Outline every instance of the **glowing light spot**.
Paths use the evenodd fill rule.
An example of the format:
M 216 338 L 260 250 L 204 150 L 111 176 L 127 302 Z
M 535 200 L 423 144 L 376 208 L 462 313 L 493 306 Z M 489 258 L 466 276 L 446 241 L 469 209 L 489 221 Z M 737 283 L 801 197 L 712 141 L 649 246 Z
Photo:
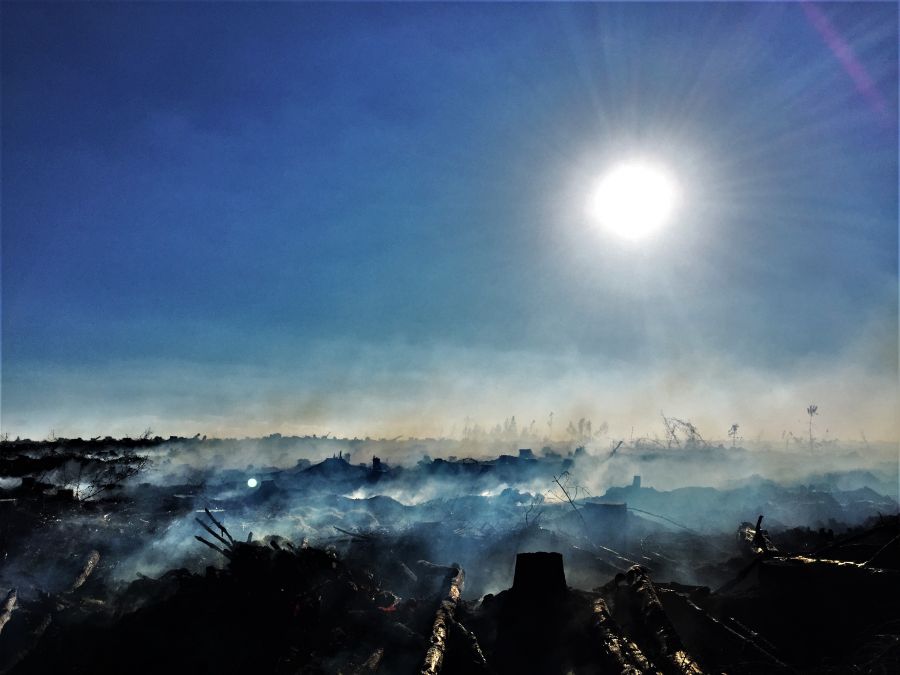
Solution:
M 257 479 L 255 478 L 249 478 L 247 481 L 247 485 L 249 488 L 253 488 L 257 487 L 258 483 Z
M 601 178 L 591 196 L 588 206 L 589 215 L 609 231 L 621 238 L 629 240 L 640 240 L 658 231 L 669 219 L 677 204 L 678 191 L 675 183 L 663 169 L 645 162 L 633 161 L 618 165 Z

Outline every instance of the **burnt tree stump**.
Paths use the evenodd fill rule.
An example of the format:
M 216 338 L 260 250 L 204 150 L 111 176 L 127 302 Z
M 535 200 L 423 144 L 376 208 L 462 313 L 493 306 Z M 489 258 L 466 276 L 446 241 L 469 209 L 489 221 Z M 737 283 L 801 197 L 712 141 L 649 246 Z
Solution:
M 512 590 L 518 595 L 537 597 L 565 595 L 567 588 L 562 555 L 556 552 L 517 553 L 514 578 Z

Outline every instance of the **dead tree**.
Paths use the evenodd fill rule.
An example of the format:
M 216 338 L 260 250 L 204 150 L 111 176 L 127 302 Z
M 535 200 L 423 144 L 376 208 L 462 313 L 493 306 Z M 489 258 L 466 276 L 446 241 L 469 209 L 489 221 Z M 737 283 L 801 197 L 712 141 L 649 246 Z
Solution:
M 735 448 L 738 435 L 739 425 L 735 423 L 731 425 L 731 426 L 728 432 L 728 436 L 732 439 L 732 448 Z
M 814 448 L 813 429 L 813 417 L 818 414 L 818 406 L 815 404 L 810 404 L 806 410 L 807 414 L 809 417 L 809 446 L 811 452 Z

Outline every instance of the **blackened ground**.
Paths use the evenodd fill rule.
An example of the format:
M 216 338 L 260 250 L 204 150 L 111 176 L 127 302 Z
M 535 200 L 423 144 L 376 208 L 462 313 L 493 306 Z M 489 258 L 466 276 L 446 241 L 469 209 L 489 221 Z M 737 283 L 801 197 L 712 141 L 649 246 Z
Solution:
M 89 605 L 56 612 L 40 643 L 12 668 L 13 673 L 204 673 L 259 672 L 263 673 L 330 672 L 358 668 L 380 650 L 379 667 L 384 672 L 413 672 L 421 659 L 434 614 L 434 599 L 440 591 L 440 579 L 424 578 L 419 588 L 421 600 L 401 600 L 381 589 L 371 573 L 348 567 L 329 552 L 310 548 L 278 550 L 261 544 L 237 544 L 225 569 L 209 568 L 204 576 L 175 571 L 157 580 L 144 579 L 134 582 L 115 601 L 117 607 L 94 608 Z M 24 628 L 40 623 L 21 615 L 18 622 Z

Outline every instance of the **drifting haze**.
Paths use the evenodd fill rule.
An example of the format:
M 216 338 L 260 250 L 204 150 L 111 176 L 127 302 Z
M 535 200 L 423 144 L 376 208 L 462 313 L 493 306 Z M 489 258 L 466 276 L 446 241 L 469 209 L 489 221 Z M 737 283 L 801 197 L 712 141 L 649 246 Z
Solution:
M 898 435 L 895 337 L 883 330 L 864 332 L 852 350 L 829 362 L 810 356 L 776 370 L 750 366 L 711 353 L 665 358 L 634 364 L 571 352 L 555 356 L 533 352 L 419 348 L 408 345 L 375 348 L 356 344 L 320 345 L 303 354 L 285 355 L 268 365 L 125 362 L 82 371 L 71 368 L 37 377 L 33 370 L 18 377 L 7 373 L 14 396 L 7 396 L 6 421 L 19 434 L 41 438 L 51 429 L 59 436 L 136 435 L 147 427 L 178 435 L 208 434 L 219 438 L 272 433 L 386 437 L 407 436 L 461 438 L 466 422 L 488 429 L 514 414 L 523 433 L 534 422 L 533 435 L 564 439 L 568 421 L 590 418 L 597 428 L 605 420 L 610 438 L 663 435 L 658 412 L 691 420 L 708 439 L 723 439 L 731 423 L 740 423 L 741 436 L 748 440 L 775 440 L 787 432 L 806 437 L 808 420 L 804 409 L 811 401 L 819 405 L 814 431 L 821 440 L 894 440 Z M 26 415 L 24 411 L 46 408 L 42 415 Z M 549 412 L 554 412 L 553 428 L 548 427 Z
M 897 7 L 892 4 L 680 4 L 177 4 L 3 5 L 2 432 L 24 436 L 158 433 L 236 436 L 271 433 L 458 436 L 467 418 L 487 427 L 515 414 L 521 427 L 557 419 L 554 435 L 580 416 L 608 422 L 611 437 L 659 432 L 659 411 L 693 421 L 707 437 L 721 438 L 734 422 L 749 439 L 805 433 L 805 406 L 819 404 L 816 433 L 822 438 L 897 440 Z M 677 220 L 656 238 L 633 247 L 610 239 L 583 215 L 588 189 L 609 162 L 636 154 L 657 157 L 678 179 L 685 197 Z

